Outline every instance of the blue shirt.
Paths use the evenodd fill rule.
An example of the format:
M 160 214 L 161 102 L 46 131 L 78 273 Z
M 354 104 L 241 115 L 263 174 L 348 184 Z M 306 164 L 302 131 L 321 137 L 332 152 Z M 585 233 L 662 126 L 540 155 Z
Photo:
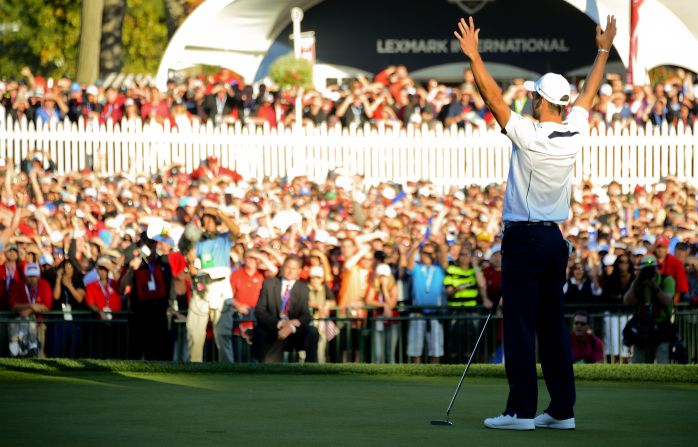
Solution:
M 198 242 L 196 248 L 196 256 L 201 260 L 201 268 L 204 269 L 218 267 L 230 267 L 230 252 L 232 244 L 230 234 L 226 232 L 218 235 L 217 237 L 209 239 L 203 239 Z
M 444 304 L 443 299 L 444 294 L 443 283 L 445 275 L 444 270 L 438 265 L 427 266 L 423 264 L 418 264 L 409 272 L 412 280 L 412 297 L 413 305 L 418 306 L 440 306 Z

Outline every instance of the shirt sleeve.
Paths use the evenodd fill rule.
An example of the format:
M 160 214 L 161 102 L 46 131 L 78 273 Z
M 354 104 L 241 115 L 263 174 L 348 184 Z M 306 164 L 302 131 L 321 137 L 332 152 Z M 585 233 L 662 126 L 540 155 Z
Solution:
M 663 276 L 662 278 L 661 285 L 661 289 L 666 293 L 672 296 L 673 297 L 675 293 L 676 287 L 676 283 L 673 277 L 671 276 Z
M 39 286 L 40 284 L 39 290 L 40 298 L 42 303 L 50 310 L 52 306 L 53 301 L 52 291 L 49 282 L 45 281 L 40 281 Z
M 589 113 L 585 108 L 578 106 L 572 107 L 572 108 L 567 116 L 567 122 L 569 126 L 574 128 L 578 131 L 584 136 L 588 135 L 589 131 Z
M 91 285 L 86 286 L 85 290 L 86 292 L 85 299 L 85 303 L 89 305 L 98 305 L 98 301 L 96 296 L 95 295 L 95 289 L 93 283 L 89 284 Z
M 508 121 L 504 129 L 507 136 L 518 148 L 524 149 L 529 147 L 531 142 L 535 135 L 535 123 L 532 121 L 522 117 L 521 115 L 512 110 Z

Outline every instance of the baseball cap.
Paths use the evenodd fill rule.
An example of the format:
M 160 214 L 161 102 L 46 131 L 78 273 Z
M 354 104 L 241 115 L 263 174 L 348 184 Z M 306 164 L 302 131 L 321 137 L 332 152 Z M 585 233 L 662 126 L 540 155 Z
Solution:
M 493 244 L 490 248 L 490 249 L 486 251 L 485 256 L 484 255 L 485 260 L 489 261 L 494 254 L 501 252 L 501 244 Z
M 634 248 L 633 247 L 632 253 L 633 255 L 638 256 L 643 256 L 647 255 L 648 251 L 647 250 L 644 246 L 638 246 Z
M 524 88 L 531 92 L 535 91 L 549 102 L 558 105 L 566 105 L 569 103 L 571 92 L 570 86 L 568 82 L 562 75 L 554 73 L 547 73 L 535 81 L 528 81 L 524 82 Z
M 627 244 L 620 242 L 616 242 L 612 244 L 612 248 L 614 249 L 618 249 L 627 250 Z
M 19 251 L 18 247 L 16 243 L 7 243 L 5 247 L 5 251 L 8 251 L 13 250 L 17 252 Z
M 655 242 L 655 243 L 657 246 L 661 246 L 668 247 L 669 245 L 669 240 L 665 237 L 658 237 Z
M 657 261 L 655 257 L 650 255 L 648 255 L 643 257 L 638 265 L 638 269 L 641 269 L 645 267 L 657 267 L 658 265 Z
M 26 277 L 39 277 L 41 273 L 39 266 L 35 263 L 29 263 L 25 266 L 24 273 Z
M 96 86 L 92 85 L 89 85 L 86 90 L 86 94 L 89 95 L 97 96 L 99 92 Z
M 312 266 L 310 270 L 309 275 L 311 278 L 314 277 L 324 277 L 324 271 L 322 267 L 318 266 Z
M 643 242 L 646 242 L 653 245 L 655 243 L 656 239 L 654 235 L 650 234 L 645 234 L 642 239 Z
M 110 270 L 114 267 L 111 261 L 108 257 L 101 257 L 97 260 L 96 265 L 97 267 L 101 267 Z

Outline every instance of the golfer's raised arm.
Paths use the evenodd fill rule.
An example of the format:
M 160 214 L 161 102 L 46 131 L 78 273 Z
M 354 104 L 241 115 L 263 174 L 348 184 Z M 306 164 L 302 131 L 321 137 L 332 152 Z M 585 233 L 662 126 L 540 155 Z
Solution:
M 471 67 L 476 84 L 483 99 L 489 109 L 501 127 L 504 128 L 508 121 L 511 113 L 508 107 L 504 101 L 499 87 L 488 72 L 478 52 L 478 36 L 480 30 L 475 28 L 472 17 L 469 17 L 468 24 L 462 17 L 458 24 L 459 31 L 453 33 L 458 40 L 464 54 L 469 58 Z
M 591 107 L 594 99 L 602 81 L 604 73 L 606 62 L 609 56 L 613 40 L 616 34 L 616 20 L 614 16 L 607 16 L 607 23 L 604 32 L 598 24 L 596 28 L 596 41 L 598 48 L 597 55 L 592 68 L 584 83 L 583 88 L 573 105 L 582 107 L 588 111 Z

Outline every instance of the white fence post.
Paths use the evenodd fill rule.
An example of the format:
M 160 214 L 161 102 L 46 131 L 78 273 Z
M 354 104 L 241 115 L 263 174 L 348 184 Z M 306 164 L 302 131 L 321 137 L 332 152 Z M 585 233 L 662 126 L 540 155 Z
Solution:
M 13 159 L 16 166 L 34 149 L 46 150 L 54 160 L 59 172 L 73 172 L 86 168 L 91 157 L 92 167 L 109 176 L 121 172 L 150 175 L 174 162 L 181 163 L 186 171 L 194 170 L 208 155 L 217 155 L 221 163 L 236 170 L 245 178 L 278 177 L 303 173 L 316 182 L 323 182 L 329 170 L 342 167 L 351 174 L 362 174 L 370 185 L 383 180 L 403 183 L 407 181 L 430 180 L 442 191 L 471 184 L 499 183 L 506 180 L 511 152 L 510 141 L 499 132 L 475 127 L 430 129 L 426 127 L 401 129 L 382 126 L 378 127 L 348 128 L 322 126 L 295 129 L 243 126 L 238 124 L 225 128 L 215 127 L 211 124 L 194 122 L 191 126 L 179 128 L 151 123 L 144 125 L 139 121 L 100 124 L 95 121 L 38 125 L 25 121 L 13 122 L 0 107 L 0 157 Z M 650 185 L 669 175 L 696 185 L 698 181 L 698 158 L 695 154 L 698 124 L 692 127 L 662 128 L 633 125 L 626 129 L 601 126 L 591 131 L 577 157 L 573 177 L 575 184 L 589 179 L 602 184 L 617 180 L 625 192 L 637 184 Z

